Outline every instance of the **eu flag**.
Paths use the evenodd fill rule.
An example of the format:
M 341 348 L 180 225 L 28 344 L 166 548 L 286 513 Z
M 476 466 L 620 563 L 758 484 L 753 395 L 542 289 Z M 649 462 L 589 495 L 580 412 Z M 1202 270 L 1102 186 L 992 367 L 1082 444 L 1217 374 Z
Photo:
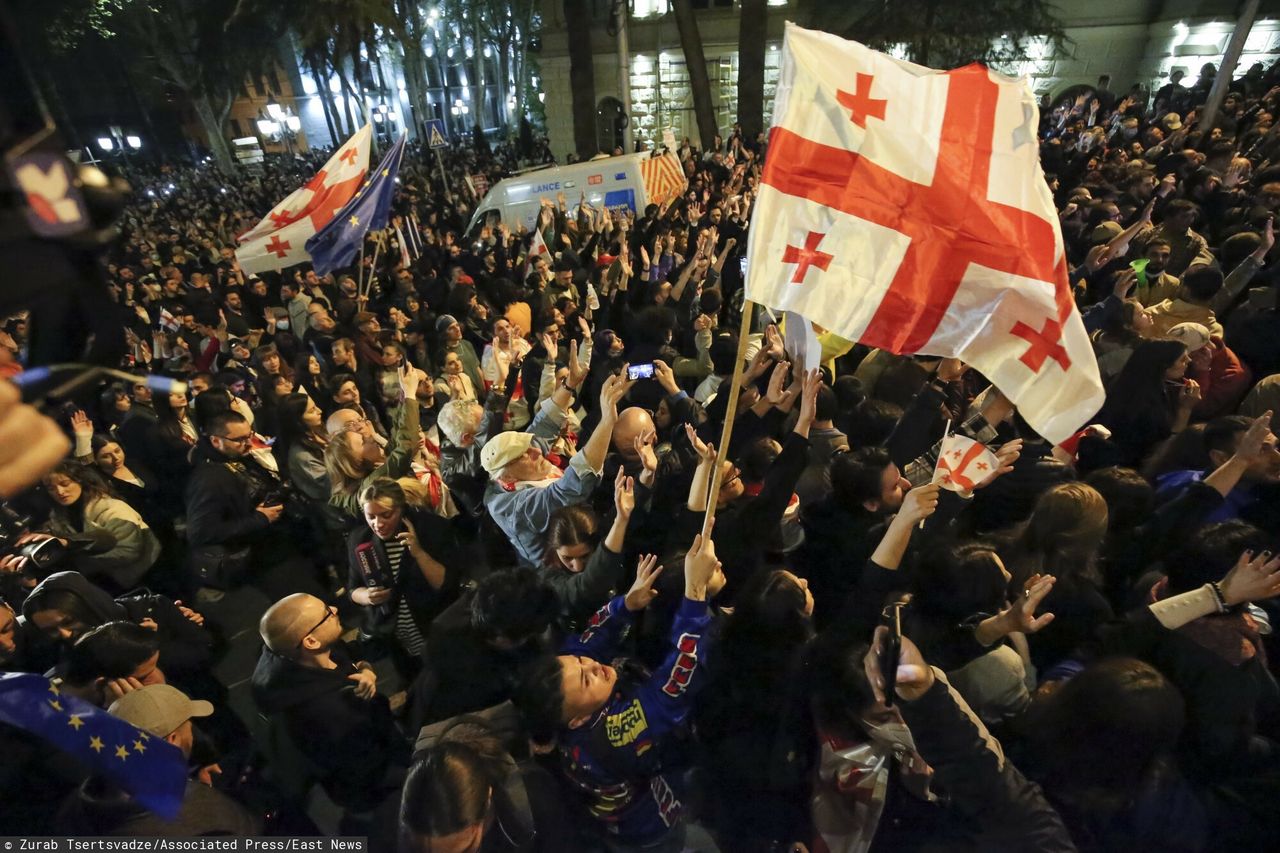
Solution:
M 181 806 L 186 785 L 186 761 L 178 748 L 82 700 L 63 693 L 57 684 L 39 674 L 0 672 L 0 721 L 35 735 L 75 757 L 130 794 L 143 806 L 164 818 L 171 819 L 176 816 Z
M 305 245 L 317 274 L 322 276 L 352 263 L 369 230 L 381 230 L 387 226 L 397 173 L 402 159 L 407 132 L 388 151 L 376 170 L 372 171 L 356 194 L 324 227 L 307 240 Z

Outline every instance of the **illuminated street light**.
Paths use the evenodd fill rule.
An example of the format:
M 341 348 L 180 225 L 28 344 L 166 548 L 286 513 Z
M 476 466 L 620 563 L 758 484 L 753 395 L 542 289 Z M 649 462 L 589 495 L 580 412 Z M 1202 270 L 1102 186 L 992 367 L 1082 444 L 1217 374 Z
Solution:
M 127 135 L 125 140 L 129 147 L 135 149 L 140 149 L 142 146 L 142 141 L 140 137 L 135 135 Z
M 103 151 L 112 151 L 114 148 L 114 141 L 109 137 L 99 137 L 96 142 Z

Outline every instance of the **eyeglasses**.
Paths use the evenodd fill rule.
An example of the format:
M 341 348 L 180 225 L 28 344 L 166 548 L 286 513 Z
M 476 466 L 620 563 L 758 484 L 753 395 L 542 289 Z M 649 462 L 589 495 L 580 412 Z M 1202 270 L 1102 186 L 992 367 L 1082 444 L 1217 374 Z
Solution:
M 224 441 L 236 444 L 242 446 L 246 445 L 252 441 L 252 435 L 248 435 L 241 437 L 235 437 L 223 435 L 217 436 L 217 437 Z
M 306 637 L 311 635 L 327 622 L 330 618 L 336 614 L 336 608 L 326 606 L 326 615 L 307 632 L 303 636 L 297 644 L 297 648 L 301 649 Z
M 370 424 L 372 422 L 366 417 L 359 417 L 348 421 L 344 425 L 346 431 L 353 431 L 362 429 L 366 424 Z

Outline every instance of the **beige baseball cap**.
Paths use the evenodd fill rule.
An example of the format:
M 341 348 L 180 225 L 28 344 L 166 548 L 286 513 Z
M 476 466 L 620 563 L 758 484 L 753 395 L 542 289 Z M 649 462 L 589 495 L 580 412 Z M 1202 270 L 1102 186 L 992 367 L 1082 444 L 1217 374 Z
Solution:
M 532 446 L 533 434 L 525 432 L 503 432 L 492 438 L 483 446 L 481 453 L 481 463 L 486 472 L 492 476 L 501 471 L 505 466 L 519 458 Z
M 1188 353 L 1193 353 L 1210 343 L 1211 334 L 1208 328 L 1201 324 L 1190 322 L 1186 322 L 1175 325 L 1168 331 L 1167 336 L 1171 339 L 1176 340 L 1186 345 Z
M 175 731 L 187 720 L 196 717 L 207 717 L 213 714 L 214 707 L 209 701 L 191 699 L 181 691 L 167 684 L 157 684 L 143 687 L 125 694 L 108 708 L 109 713 L 153 735 L 163 738 Z

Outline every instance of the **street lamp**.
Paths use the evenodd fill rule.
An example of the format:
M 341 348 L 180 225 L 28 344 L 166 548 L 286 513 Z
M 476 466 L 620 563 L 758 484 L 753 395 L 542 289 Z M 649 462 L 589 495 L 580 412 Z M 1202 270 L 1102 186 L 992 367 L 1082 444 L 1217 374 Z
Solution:
M 136 135 L 129 135 L 125 137 L 127 145 L 134 150 L 140 149 L 142 146 L 142 142 L 140 137 Z
M 102 150 L 108 152 L 112 151 L 114 148 L 114 141 L 109 137 L 99 137 L 96 142 Z

